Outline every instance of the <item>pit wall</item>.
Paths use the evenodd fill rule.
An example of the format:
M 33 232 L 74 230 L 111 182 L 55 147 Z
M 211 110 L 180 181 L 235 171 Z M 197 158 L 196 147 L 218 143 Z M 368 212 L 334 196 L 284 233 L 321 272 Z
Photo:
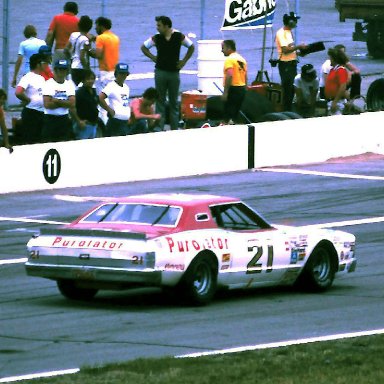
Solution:
M 259 123 L 250 125 L 224 126 L 200 129 L 188 129 L 122 137 L 104 138 L 89 140 L 16 146 L 12 155 L 4 148 L 0 148 L 0 193 L 18 192 L 115 183 L 237 171 L 255 168 L 322 162 L 331 158 L 355 155 L 369 152 L 384 154 L 384 134 L 383 126 L 384 112 L 372 112 L 353 116 L 338 116 Z

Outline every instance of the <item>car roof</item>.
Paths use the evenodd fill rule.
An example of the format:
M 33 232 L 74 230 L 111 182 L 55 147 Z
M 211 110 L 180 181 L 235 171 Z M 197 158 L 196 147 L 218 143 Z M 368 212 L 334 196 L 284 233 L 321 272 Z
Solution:
M 174 205 L 188 207 L 186 206 L 207 205 L 211 205 L 229 203 L 233 203 L 240 202 L 240 200 L 236 198 L 232 197 L 214 195 L 206 194 L 196 194 L 174 193 L 154 193 L 152 194 L 146 194 L 123 197 L 110 199 L 110 201 L 122 203 L 132 203 L 130 202 L 138 203 L 157 204 Z

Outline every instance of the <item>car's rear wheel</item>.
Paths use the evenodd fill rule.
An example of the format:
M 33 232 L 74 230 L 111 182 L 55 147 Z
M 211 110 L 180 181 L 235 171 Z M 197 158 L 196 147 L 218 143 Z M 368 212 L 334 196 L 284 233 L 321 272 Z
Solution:
M 185 274 L 179 287 L 180 291 L 179 292 L 190 304 L 197 305 L 205 305 L 211 301 L 216 293 L 217 285 L 217 267 L 212 256 L 202 255 L 196 258 L 191 264 Z
M 323 291 L 329 288 L 332 284 L 336 273 L 335 268 L 330 251 L 326 247 L 322 246 L 317 246 L 313 251 L 299 279 L 299 283 L 306 289 L 313 291 Z
M 93 298 L 97 294 L 98 290 L 90 288 L 82 288 L 77 286 L 75 281 L 71 280 L 58 280 L 57 283 L 58 288 L 61 294 L 65 297 L 72 300 L 89 300 Z

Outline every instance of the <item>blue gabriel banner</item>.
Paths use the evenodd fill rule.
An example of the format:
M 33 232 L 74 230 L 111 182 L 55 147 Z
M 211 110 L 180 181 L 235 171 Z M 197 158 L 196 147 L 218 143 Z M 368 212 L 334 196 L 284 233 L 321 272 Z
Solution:
M 276 5 L 276 0 L 225 0 L 225 13 L 221 30 L 250 29 L 262 28 L 265 26 L 272 26 Z

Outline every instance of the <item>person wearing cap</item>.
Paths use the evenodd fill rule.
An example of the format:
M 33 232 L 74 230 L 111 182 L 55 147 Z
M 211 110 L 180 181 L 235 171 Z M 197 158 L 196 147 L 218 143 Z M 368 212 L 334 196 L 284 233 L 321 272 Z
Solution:
M 178 101 L 180 82 L 180 78 L 179 71 L 183 68 L 194 52 L 194 46 L 192 41 L 182 33 L 172 28 L 172 22 L 170 18 L 166 16 L 159 16 L 155 18 L 158 33 L 145 41 L 141 47 L 143 54 L 152 60 L 155 64 L 155 86 L 159 93 L 159 99 L 156 104 L 157 112 L 161 114 L 162 118 L 160 122 L 161 129 L 164 129 L 166 104 L 166 99 L 168 95 L 169 108 L 170 126 L 172 130 L 178 129 L 179 119 L 179 108 Z M 187 47 L 187 51 L 184 57 L 180 61 L 180 56 L 181 46 Z M 156 55 L 152 54 L 150 50 L 153 46 L 158 51 Z
M 95 48 L 93 48 L 88 51 L 89 56 L 97 59 L 99 66 L 99 80 L 97 84 L 97 89 L 98 93 L 110 82 L 114 80 L 114 71 L 119 59 L 120 40 L 118 36 L 111 31 L 112 26 L 112 22 L 110 19 L 103 17 L 98 17 L 95 22 L 97 35 L 95 43 Z
M 42 62 L 40 75 L 41 74 L 45 80 L 48 80 L 54 77 L 54 75 L 52 71 L 50 66 L 52 62 L 52 55 L 51 48 L 47 45 L 42 45 L 39 49 L 39 53 L 42 57 Z
M 300 49 L 306 48 L 306 44 L 300 44 L 296 45 L 293 37 L 292 30 L 297 26 L 297 22 L 300 17 L 293 12 L 288 13 L 290 14 L 284 14 L 283 19 L 283 27 L 277 31 L 275 41 L 277 48 L 279 58 L 278 59 L 278 66 L 283 93 L 283 100 L 284 110 L 289 111 L 292 109 L 292 104 L 294 96 L 294 80 L 297 73 L 297 57 L 300 53 Z
M 316 102 L 319 89 L 319 82 L 316 71 L 312 64 L 304 64 L 301 69 L 301 73 L 296 76 L 294 80 L 295 97 L 294 100 L 293 108 L 296 112 L 304 117 L 313 117 L 315 113 Z
M 108 121 L 106 125 L 106 136 L 122 136 L 128 134 L 128 123 L 131 113 L 129 98 L 130 91 L 128 85 L 124 83 L 129 73 L 129 66 L 125 63 L 118 63 L 115 68 L 114 72 L 115 80 L 108 83 L 104 89 L 99 93 L 99 100 L 100 106 L 108 113 Z
M 29 144 L 40 143 L 43 124 L 44 112 L 44 106 L 43 102 L 42 89 L 45 83 L 45 79 L 40 75 L 42 63 L 42 56 L 39 54 L 35 54 L 30 57 L 30 72 L 23 76 L 16 87 L 15 94 L 18 99 L 22 101 L 24 107 L 21 114 L 21 123 L 20 139 L 23 144 Z
M 78 6 L 76 2 L 66 2 L 63 9 L 65 11 L 61 14 L 55 15 L 52 20 L 49 26 L 47 34 L 45 40 L 47 45 L 53 48 L 53 44 L 55 41 L 54 57 L 54 61 L 60 58 L 65 58 L 64 49 L 68 42 L 70 36 L 72 32 L 78 31 L 78 25 L 79 19 L 76 15 L 78 14 Z
M 44 106 L 44 121 L 42 133 L 42 140 L 45 142 L 54 142 L 70 140 L 73 137 L 71 120 L 69 117 L 69 113 L 73 114 L 76 120 L 77 116 L 75 112 L 75 86 L 72 81 L 66 79 L 69 71 L 70 65 L 69 61 L 65 59 L 59 59 L 54 64 L 54 78 L 47 80 L 42 89 Z
M 17 77 L 24 58 L 24 64 L 23 75 L 27 74 L 30 70 L 29 62 L 30 58 L 33 54 L 37 54 L 41 46 L 47 44 L 44 40 L 37 38 L 37 31 L 34 25 L 27 25 L 24 29 L 23 33 L 26 39 L 20 43 L 18 52 L 18 56 L 15 64 L 15 68 L 13 78 L 11 84 L 12 87 L 15 87 L 17 82 Z

